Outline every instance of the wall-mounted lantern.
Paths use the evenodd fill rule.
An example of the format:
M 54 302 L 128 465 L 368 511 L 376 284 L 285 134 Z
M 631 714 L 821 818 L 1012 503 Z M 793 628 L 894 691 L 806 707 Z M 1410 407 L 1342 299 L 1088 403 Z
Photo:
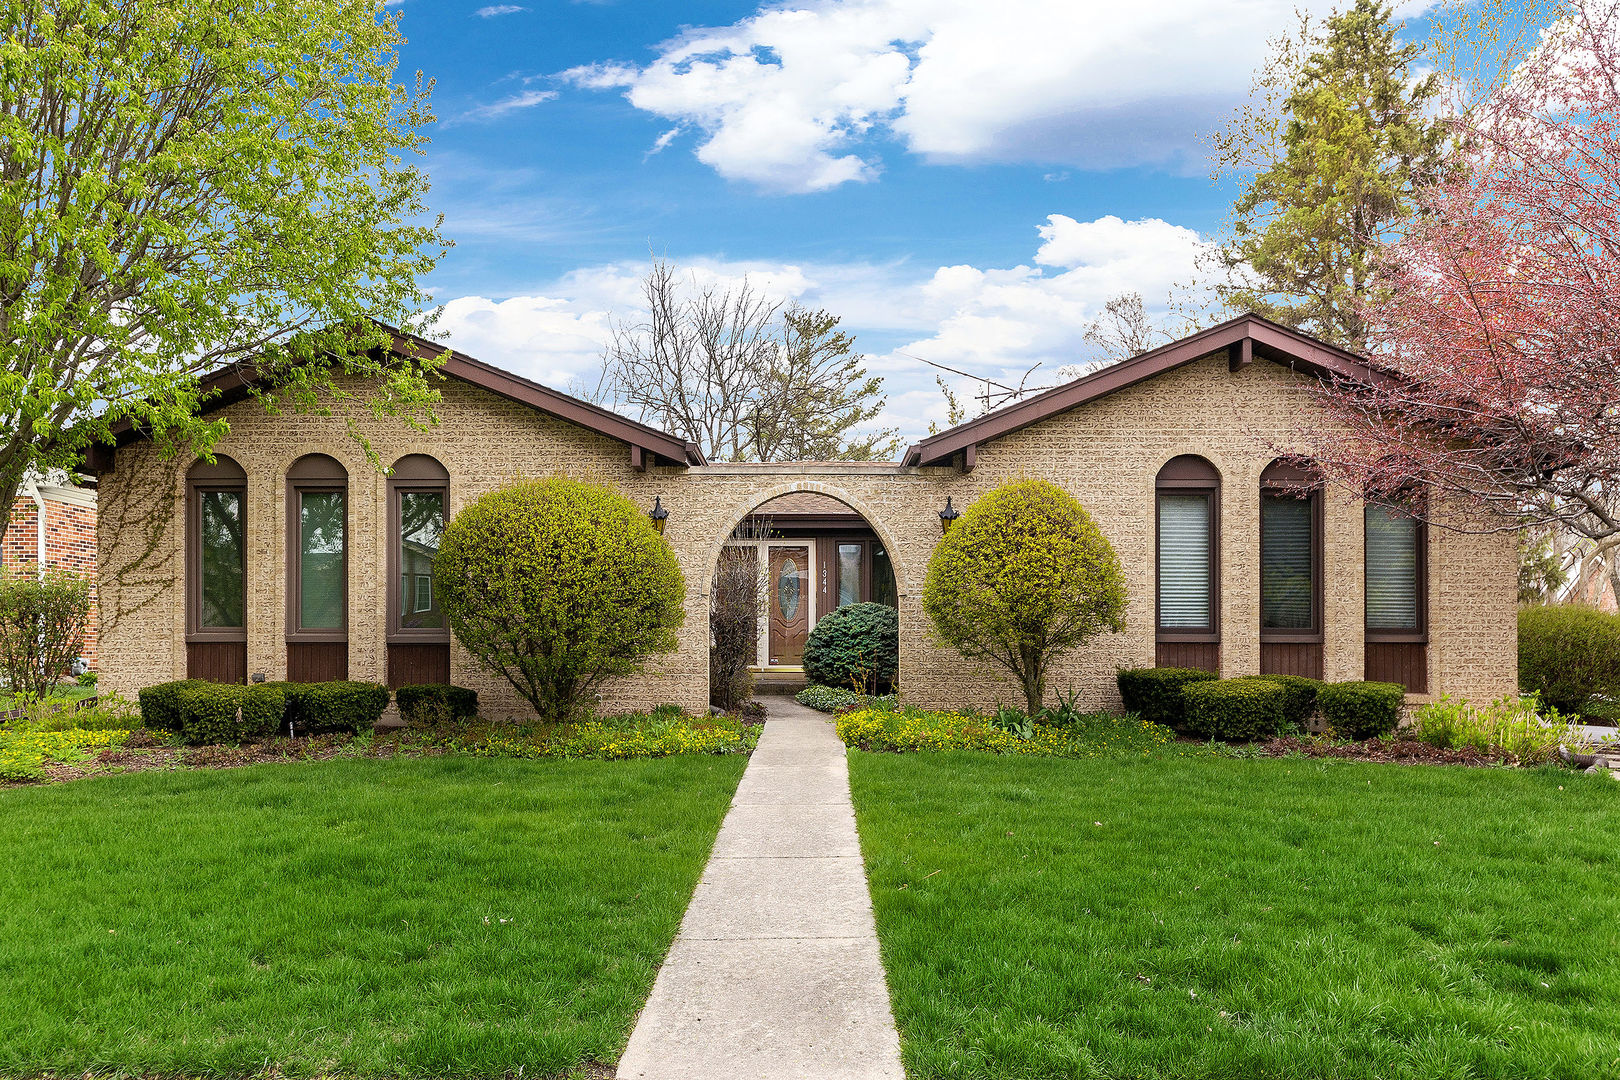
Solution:
M 945 508 L 939 512 L 942 533 L 948 532 L 954 521 L 960 516 L 960 512 L 953 507 L 951 497 L 947 496 Z
M 655 506 L 649 513 L 655 531 L 662 536 L 665 531 L 666 521 L 670 513 L 661 504 L 661 496 L 655 496 Z

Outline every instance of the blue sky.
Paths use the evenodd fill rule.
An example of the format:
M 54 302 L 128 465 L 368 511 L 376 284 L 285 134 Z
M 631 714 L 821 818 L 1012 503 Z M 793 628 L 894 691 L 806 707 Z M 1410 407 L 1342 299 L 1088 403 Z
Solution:
M 839 313 L 887 384 L 890 422 L 912 440 L 943 415 L 943 402 L 921 357 L 995 377 L 1042 362 L 1042 373 L 1091 358 L 1083 330 L 1109 296 L 1132 289 L 1161 309 L 1173 287 L 1191 280 L 1197 247 L 1222 223 L 1235 186 L 1211 183 L 1202 136 L 1241 102 L 1267 39 L 1292 25 L 1294 0 L 1241 0 L 1219 4 L 1151 0 L 1125 5 L 1059 0 L 803 0 L 798 4 L 401 0 L 402 78 L 419 69 L 435 81 L 436 124 L 425 164 L 435 186 L 430 197 L 457 246 L 428 279 L 453 345 L 559 388 L 591 380 L 610 318 L 635 318 L 636 282 L 652 250 L 705 277 L 750 276 L 781 297 Z

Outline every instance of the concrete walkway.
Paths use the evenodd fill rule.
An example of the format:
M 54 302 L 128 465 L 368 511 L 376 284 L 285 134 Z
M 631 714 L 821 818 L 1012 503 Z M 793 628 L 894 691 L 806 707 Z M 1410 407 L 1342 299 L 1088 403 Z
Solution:
M 673 945 L 617 1069 L 619 1080 L 904 1080 L 852 808 L 845 753 L 827 717 L 785 699 L 768 701 L 769 718 Z

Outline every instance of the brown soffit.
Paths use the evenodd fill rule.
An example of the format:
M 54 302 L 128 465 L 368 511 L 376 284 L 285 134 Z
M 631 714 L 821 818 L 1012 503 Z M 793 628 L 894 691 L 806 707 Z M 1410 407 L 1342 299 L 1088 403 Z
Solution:
M 685 466 L 709 464 L 699 445 L 532 381 L 426 339 L 383 325 L 392 337 L 390 352 L 396 357 L 407 360 L 433 358 L 439 360 L 438 374 L 457 379 L 628 444 L 631 464 L 640 471 L 659 461 Z M 204 412 L 212 412 L 248 397 L 260 382 L 259 372 L 250 360 L 218 369 L 202 378 L 200 387 Z M 85 469 L 96 474 L 111 468 L 114 447 L 94 444 L 85 453 Z M 127 420 L 114 424 L 115 446 L 125 446 L 143 435 Z
M 1252 314 L 1246 314 L 941 432 L 908 447 L 902 462 L 907 466 L 949 464 L 956 453 L 963 453 L 965 470 L 971 471 L 980 445 L 1225 349 L 1231 371 L 1239 371 L 1256 356 L 1323 379 L 1341 379 L 1364 384 L 1391 378 L 1357 355 Z

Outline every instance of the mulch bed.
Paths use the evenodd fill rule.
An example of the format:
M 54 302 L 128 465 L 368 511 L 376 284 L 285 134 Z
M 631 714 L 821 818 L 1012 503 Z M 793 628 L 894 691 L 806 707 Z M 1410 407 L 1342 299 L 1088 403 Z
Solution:
M 1498 749 L 1488 752 L 1471 747 L 1460 749 L 1440 748 L 1418 740 L 1397 738 L 1390 739 L 1376 738 L 1360 743 L 1338 743 L 1305 737 L 1280 737 L 1252 745 L 1265 755 L 1278 757 L 1292 755 L 1314 758 L 1336 758 L 1402 764 L 1448 764 L 1481 767 L 1511 766 L 1519 764 L 1518 757 L 1504 750 Z

